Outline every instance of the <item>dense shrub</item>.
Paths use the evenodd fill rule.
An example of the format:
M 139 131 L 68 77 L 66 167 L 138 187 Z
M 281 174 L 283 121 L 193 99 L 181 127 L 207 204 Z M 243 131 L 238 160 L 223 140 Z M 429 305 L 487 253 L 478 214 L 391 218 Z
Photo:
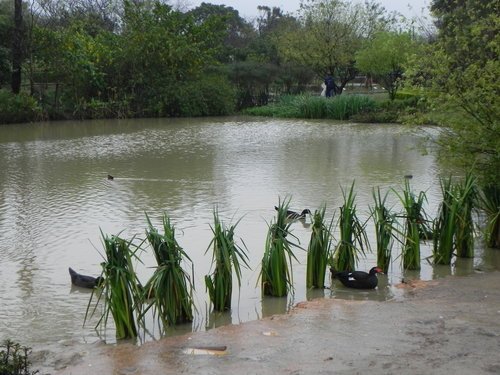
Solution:
M 0 346 L 0 375 L 33 375 L 39 372 L 37 371 L 31 371 L 30 368 L 31 363 L 28 358 L 31 351 L 31 349 L 9 340 L 5 340 Z
M 21 93 L 17 95 L 13 94 L 9 91 L 5 90 L 0 90 L 0 124 L 29 122 L 43 118 L 43 114 L 35 99 L 27 94 Z

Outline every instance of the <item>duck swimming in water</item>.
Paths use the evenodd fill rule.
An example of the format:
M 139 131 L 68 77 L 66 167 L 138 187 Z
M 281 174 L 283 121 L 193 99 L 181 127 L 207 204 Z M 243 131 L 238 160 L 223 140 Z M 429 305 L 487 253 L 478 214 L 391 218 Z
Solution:
M 310 215 L 311 213 L 312 212 L 308 209 L 304 209 L 300 214 L 294 211 L 288 210 L 287 211 L 287 218 L 293 220 L 297 220 L 297 219 L 301 220 L 306 218 L 306 215 Z M 276 205 L 275 208 L 278 212 L 278 208 Z
M 71 277 L 72 284 L 79 287 L 83 288 L 87 288 L 91 289 L 98 286 L 102 283 L 103 279 L 102 277 L 94 277 L 80 274 L 75 271 L 70 267 L 69 268 L 69 273 Z
M 331 269 L 332 277 L 340 280 L 343 285 L 349 288 L 360 289 L 373 289 L 377 287 L 378 283 L 377 273 L 383 273 L 381 268 L 377 267 L 372 267 L 368 273 L 363 271 L 335 271 L 332 267 Z

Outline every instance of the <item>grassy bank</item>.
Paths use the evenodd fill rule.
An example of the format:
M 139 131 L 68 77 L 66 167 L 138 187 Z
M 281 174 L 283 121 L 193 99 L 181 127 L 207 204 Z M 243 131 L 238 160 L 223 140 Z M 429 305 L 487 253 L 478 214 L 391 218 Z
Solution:
M 349 120 L 366 123 L 401 123 L 406 121 L 410 118 L 415 121 L 417 117 L 419 122 L 428 124 L 433 122 L 428 116 L 424 116 L 425 110 L 425 103 L 416 95 L 409 93 L 397 94 L 397 99 L 391 101 L 376 95 L 364 94 L 344 94 L 330 98 L 307 94 L 297 95 L 289 95 L 281 97 L 275 102 L 265 106 L 255 107 L 246 109 L 243 113 L 248 115 L 272 117 L 287 118 L 326 119 L 343 120 Z

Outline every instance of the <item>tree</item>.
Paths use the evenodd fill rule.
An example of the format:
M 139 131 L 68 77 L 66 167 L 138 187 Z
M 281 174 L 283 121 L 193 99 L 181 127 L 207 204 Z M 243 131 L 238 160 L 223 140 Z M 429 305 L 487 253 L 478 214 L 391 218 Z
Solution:
M 21 73 L 23 53 L 23 46 L 22 42 L 23 32 L 22 1 L 22 0 L 14 0 L 14 24 L 12 50 L 12 74 L 11 85 L 13 94 L 17 94 L 20 92 L 21 84 Z
M 429 47 L 424 55 L 415 56 L 411 80 L 424 90 L 428 100 L 436 111 L 435 120 L 444 127 L 439 140 L 441 152 L 445 159 L 461 166 L 468 171 L 472 171 L 479 177 L 485 192 L 491 192 L 492 202 L 500 196 L 500 103 L 498 99 L 500 88 L 498 77 L 500 76 L 500 3 L 496 1 L 456 1 L 434 0 L 431 10 L 437 18 L 438 36 L 437 41 Z M 496 222 L 491 244 L 500 247 L 500 217 L 498 203 L 494 203 Z
M 248 52 L 248 47 L 251 42 L 257 36 L 251 24 L 239 16 L 239 12 L 233 8 L 222 5 L 207 4 L 203 2 L 201 5 L 191 10 L 187 14 L 192 16 L 197 24 L 201 24 L 210 22 L 214 20 L 218 20 L 223 22 L 225 26 L 225 34 L 223 44 L 218 57 L 219 61 L 224 62 L 231 62 L 245 59 Z
M 358 3 L 353 4 L 349 2 L 340 0 L 309 0 L 301 4 L 301 8 L 299 13 L 300 27 L 282 33 L 279 44 L 281 53 L 287 60 L 296 61 L 304 65 L 310 66 L 318 76 L 322 77 L 329 73 L 336 79 L 335 94 L 341 94 L 346 84 L 356 76 L 355 60 L 355 54 L 363 46 L 363 41 L 372 37 L 375 31 L 385 29 L 392 20 L 385 15 L 385 9 L 372 2 L 367 2 L 363 5 Z
M 375 35 L 374 39 L 365 45 L 356 55 L 356 66 L 360 71 L 370 75 L 374 78 L 386 88 L 389 94 L 390 100 L 394 99 L 404 73 L 404 68 L 408 60 L 408 56 L 410 52 L 414 51 L 414 44 L 411 39 L 409 34 L 405 33 L 385 32 L 380 32 Z

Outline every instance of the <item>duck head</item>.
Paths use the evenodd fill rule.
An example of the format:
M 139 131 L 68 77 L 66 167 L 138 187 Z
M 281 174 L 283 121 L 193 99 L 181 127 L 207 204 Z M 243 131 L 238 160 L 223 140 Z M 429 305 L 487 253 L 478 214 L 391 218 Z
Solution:
M 379 273 L 384 274 L 383 270 L 381 268 L 377 267 L 374 267 L 370 269 L 369 273 L 373 275 Z

